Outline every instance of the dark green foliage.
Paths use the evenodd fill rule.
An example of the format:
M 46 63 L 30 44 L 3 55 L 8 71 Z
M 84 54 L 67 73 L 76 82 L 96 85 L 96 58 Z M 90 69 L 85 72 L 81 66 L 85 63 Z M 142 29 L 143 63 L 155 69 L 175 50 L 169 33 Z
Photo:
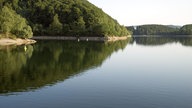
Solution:
M 0 6 L 3 5 L 7 4 L 14 9 L 18 13 L 24 17 L 26 18 L 33 30 L 35 36 L 36 35 L 60 35 L 69 36 L 73 35 L 74 36 L 78 35 L 89 36 L 122 36 L 129 35 L 129 32 L 122 26 L 118 24 L 118 22 L 103 12 L 102 10 L 90 3 L 86 0 L 5 0 L 1 2 L 0 1 Z
M 132 32 L 133 35 L 192 35 L 192 24 L 188 24 L 190 25 L 185 25 L 181 27 L 177 26 L 169 25 L 168 26 L 164 25 L 147 25 L 135 26 L 131 26 L 127 27 L 128 30 Z
M 129 33 L 134 34 L 135 28 L 134 26 L 129 26 L 127 27 L 126 28 L 131 32 Z
M 6 6 L 3 6 L 0 11 L 0 33 L 4 33 L 8 35 L 6 36 L 9 37 L 8 33 L 9 34 L 10 33 L 16 35 L 17 37 L 24 38 L 31 38 L 33 34 L 32 31 L 31 27 L 27 25 L 26 20 L 19 15 L 13 10 L 10 8 Z
M 55 35 L 60 35 L 62 32 L 63 27 L 62 23 L 60 23 L 59 19 L 57 14 L 56 14 L 53 19 L 53 21 L 49 26 L 49 30 L 50 34 Z
M 139 26 L 133 27 L 134 26 L 130 27 L 127 27 L 128 30 L 133 31 L 131 32 L 135 35 L 170 35 L 175 34 L 173 35 L 177 34 L 178 28 L 175 28 L 163 25 L 141 25 L 143 26 Z
M 181 27 L 179 31 L 181 35 L 192 35 L 192 24 L 188 24 L 190 25 L 185 25 L 182 27 Z

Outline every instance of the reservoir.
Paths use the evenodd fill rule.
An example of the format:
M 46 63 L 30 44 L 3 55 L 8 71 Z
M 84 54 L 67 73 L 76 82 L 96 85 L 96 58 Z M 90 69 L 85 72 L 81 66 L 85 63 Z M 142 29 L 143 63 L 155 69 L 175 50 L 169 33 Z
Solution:
M 112 42 L 62 41 L 38 41 L 36 44 L 24 46 L 12 46 L 6 47 L 0 46 L 0 108 L 81 108 L 192 108 L 192 38 L 188 37 L 137 37 L 122 41 Z

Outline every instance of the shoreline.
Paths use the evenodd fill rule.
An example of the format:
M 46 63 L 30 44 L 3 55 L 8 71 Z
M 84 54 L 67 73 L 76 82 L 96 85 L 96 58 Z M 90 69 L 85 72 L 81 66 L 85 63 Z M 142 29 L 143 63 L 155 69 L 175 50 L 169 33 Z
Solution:
M 125 40 L 129 38 L 131 38 L 131 36 L 124 36 L 120 37 L 112 36 L 107 38 L 109 39 L 106 41 L 111 42 L 118 41 Z
M 55 37 L 51 36 L 35 36 L 30 39 L 24 39 L 18 38 L 14 39 L 8 38 L 0 38 L 0 46 L 18 45 L 24 45 L 36 43 L 36 40 L 64 40 L 79 41 L 94 41 L 101 42 L 99 41 L 108 42 L 112 42 L 121 40 L 125 40 L 131 37 L 132 36 L 124 36 L 120 37 L 116 36 L 104 37 L 81 37 L 65 36 L 53 36 Z
M 0 46 L 4 46 L 13 45 L 24 45 L 36 43 L 36 41 L 32 39 L 24 39 L 18 38 L 14 39 L 6 38 L 1 38 L 0 41 Z
M 51 36 L 35 36 L 31 39 L 40 40 L 69 40 L 76 41 L 74 40 L 81 41 L 107 41 L 111 42 L 112 41 L 125 40 L 130 37 L 132 36 L 124 36 L 120 37 L 116 36 L 106 37 L 101 37 L 91 36 L 87 37 L 89 36 L 84 37 L 80 37 L 79 35 L 79 37 L 69 36 L 53 36 L 55 37 Z

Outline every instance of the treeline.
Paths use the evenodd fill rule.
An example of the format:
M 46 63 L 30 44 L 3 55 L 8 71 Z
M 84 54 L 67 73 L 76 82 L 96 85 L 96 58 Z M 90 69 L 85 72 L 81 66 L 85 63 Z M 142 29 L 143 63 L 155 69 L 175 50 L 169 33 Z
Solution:
M 192 35 L 192 24 L 181 26 L 183 27 L 171 26 L 161 25 L 157 25 L 153 24 L 155 25 L 148 25 L 134 26 L 130 26 L 126 28 L 131 31 L 133 35 Z
M 128 30 L 123 26 L 122 26 L 115 20 L 105 13 L 103 11 L 86 0 L 1 0 L 0 3 L 1 11 L 3 11 L 6 7 L 7 11 L 11 11 L 10 15 L 14 15 L 21 18 L 16 21 L 21 22 L 22 22 L 23 26 L 20 27 L 24 29 L 19 30 L 23 32 L 26 28 L 27 23 L 28 24 L 27 29 L 27 35 L 31 35 L 31 30 L 30 32 L 31 28 L 34 34 L 34 35 L 43 36 L 41 35 L 56 36 L 62 36 L 60 35 L 69 36 L 82 36 L 80 35 L 87 36 L 126 36 L 130 34 Z M 0 27 L 0 32 L 10 32 L 20 37 L 20 33 L 16 33 L 8 30 L 3 29 L 4 25 L 0 22 L 1 29 Z M 8 18 L 9 16 L 3 16 L 3 14 L 0 14 L 0 18 L 5 17 L 4 19 Z M 9 20 L 5 20 L 9 23 L 14 25 L 17 22 L 9 22 Z
M 187 24 L 189 25 L 185 25 L 179 29 L 179 34 L 184 35 L 192 35 L 192 24 Z

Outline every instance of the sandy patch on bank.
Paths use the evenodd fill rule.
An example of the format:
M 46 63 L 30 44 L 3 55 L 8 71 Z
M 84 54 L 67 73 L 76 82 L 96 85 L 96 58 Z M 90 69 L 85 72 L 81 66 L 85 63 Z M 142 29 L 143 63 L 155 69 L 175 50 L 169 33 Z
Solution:
M 107 37 L 107 41 L 112 42 L 110 41 L 114 41 L 125 40 L 127 39 L 131 37 L 132 36 L 124 36 L 120 37 L 114 36 L 109 36 L 111 37 Z
M 21 39 L 19 38 L 15 39 L 5 38 L 1 38 L 0 40 L 0 44 L 1 46 L 12 45 L 16 45 L 29 44 L 35 43 L 37 41 L 30 39 Z

